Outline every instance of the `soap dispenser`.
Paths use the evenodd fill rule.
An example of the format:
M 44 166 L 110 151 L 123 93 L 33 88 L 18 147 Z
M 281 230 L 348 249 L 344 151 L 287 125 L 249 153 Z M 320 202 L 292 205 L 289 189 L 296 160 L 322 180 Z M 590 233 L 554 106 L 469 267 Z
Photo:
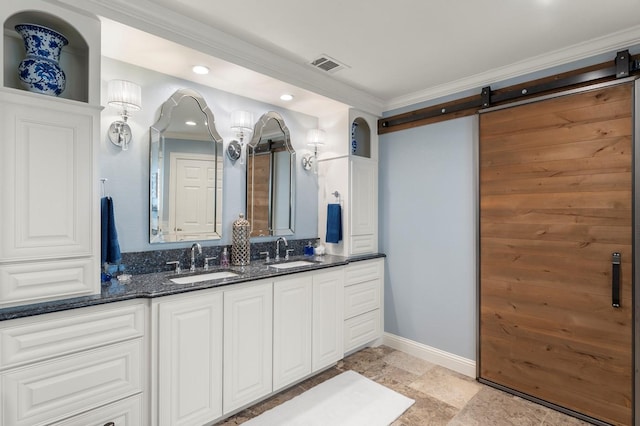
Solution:
M 312 245 L 311 241 L 309 241 L 307 245 L 307 246 L 304 247 L 304 255 L 307 256 L 313 256 L 314 254 L 314 248 Z
M 229 255 L 227 247 L 224 247 L 223 251 L 221 255 L 220 265 L 224 268 L 228 268 L 230 264 L 229 259 Z

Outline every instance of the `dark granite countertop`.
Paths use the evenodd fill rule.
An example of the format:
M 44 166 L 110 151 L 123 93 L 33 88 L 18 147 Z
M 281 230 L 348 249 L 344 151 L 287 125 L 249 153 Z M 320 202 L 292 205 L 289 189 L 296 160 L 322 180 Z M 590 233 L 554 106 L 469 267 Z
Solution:
M 286 269 L 278 269 L 271 267 L 274 263 L 266 264 L 262 261 L 253 261 L 250 265 L 243 267 L 234 266 L 224 269 L 238 274 L 237 276 L 189 284 L 173 284 L 168 280 L 177 275 L 172 272 L 163 272 L 135 275 L 128 281 L 120 281 L 114 278 L 110 282 L 102 283 L 100 294 L 12 307 L 0 309 L 0 321 L 109 303 L 139 298 L 153 298 L 252 281 L 344 265 L 354 262 L 384 257 L 384 254 L 370 254 L 350 258 L 328 255 L 311 257 L 293 256 L 288 262 L 299 260 L 310 260 L 314 264 Z M 214 266 L 208 271 L 199 270 L 194 274 L 212 273 L 223 269 Z M 184 271 L 178 276 L 185 277 L 193 274 Z

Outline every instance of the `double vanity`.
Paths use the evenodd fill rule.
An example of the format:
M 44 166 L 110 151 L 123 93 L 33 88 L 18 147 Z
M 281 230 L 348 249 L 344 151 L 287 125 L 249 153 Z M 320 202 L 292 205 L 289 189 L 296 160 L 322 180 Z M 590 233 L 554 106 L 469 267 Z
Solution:
M 280 263 L 256 261 L 247 266 L 184 273 L 165 272 L 136 275 L 124 283 L 115 279 L 102 285 L 102 294 L 10 308 L 0 309 L 0 375 L 3 424 L 7 426 L 30 425 L 85 425 L 110 420 L 115 425 L 199 425 L 212 424 L 272 394 L 280 391 L 334 364 L 346 354 L 366 345 L 376 344 L 382 335 L 383 255 L 371 255 L 354 258 L 327 255 L 315 257 L 295 257 Z

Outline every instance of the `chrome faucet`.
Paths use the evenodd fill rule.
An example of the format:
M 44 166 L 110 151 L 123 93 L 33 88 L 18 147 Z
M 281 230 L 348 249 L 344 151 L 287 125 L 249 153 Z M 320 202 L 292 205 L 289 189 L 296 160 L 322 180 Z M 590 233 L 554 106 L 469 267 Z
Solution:
M 194 243 L 191 247 L 191 261 L 190 272 L 195 272 L 196 269 L 195 264 L 195 252 L 196 248 L 198 250 L 198 254 L 202 254 L 202 249 L 200 244 L 198 243 Z
M 280 250 L 279 246 L 281 241 L 283 241 L 285 245 L 285 247 L 288 247 L 288 243 L 285 237 L 279 237 L 276 241 L 276 248 L 275 259 L 274 259 L 276 262 L 280 260 Z

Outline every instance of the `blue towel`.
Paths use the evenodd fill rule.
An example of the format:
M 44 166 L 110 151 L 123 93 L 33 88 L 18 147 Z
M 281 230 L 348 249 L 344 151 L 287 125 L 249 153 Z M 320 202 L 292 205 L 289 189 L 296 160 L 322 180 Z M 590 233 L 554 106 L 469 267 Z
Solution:
M 121 261 L 121 253 L 116 228 L 114 216 L 113 203 L 111 197 L 103 197 L 101 200 L 101 265 L 108 263 L 117 263 Z
M 342 229 L 341 212 L 341 208 L 340 204 L 328 204 L 327 215 L 326 243 L 339 243 L 342 239 Z

